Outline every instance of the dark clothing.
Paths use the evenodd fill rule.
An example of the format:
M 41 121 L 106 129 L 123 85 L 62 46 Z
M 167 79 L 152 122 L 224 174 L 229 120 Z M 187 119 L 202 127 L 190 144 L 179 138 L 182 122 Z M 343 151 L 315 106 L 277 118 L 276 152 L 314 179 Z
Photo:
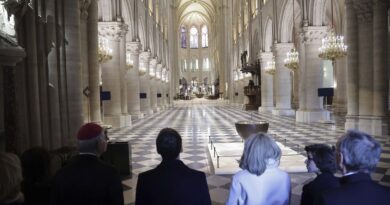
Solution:
M 35 183 L 24 181 L 22 183 L 22 191 L 24 195 L 24 200 L 23 205 L 38 205 L 36 204 L 43 205 L 48 205 L 50 201 L 50 194 L 51 186 L 49 181 L 44 181 L 39 183 Z
M 378 184 L 371 179 L 369 174 L 363 173 L 354 174 L 342 177 L 340 181 L 341 186 L 335 189 L 326 191 L 320 195 L 319 200 L 317 204 L 326 205 L 390 205 L 390 187 L 385 187 Z
M 117 172 L 114 167 L 110 166 L 99 160 L 96 156 L 90 155 L 77 155 L 71 162 L 57 173 L 53 180 L 53 188 L 51 196 L 51 205 L 84 205 L 88 204 L 95 205 L 123 205 L 124 203 L 122 186 L 119 174 Z
M 164 161 L 163 162 L 154 169 L 141 173 L 138 178 L 136 193 L 136 205 L 211 205 L 211 201 L 208 189 L 205 173 L 188 168 L 182 161 L 178 160 Z
M 333 173 L 328 172 L 324 172 L 317 176 L 314 180 L 303 186 L 301 198 L 301 205 L 314 205 L 314 201 L 317 195 L 321 194 L 323 191 L 331 189 L 340 187 L 339 178 L 335 177 Z

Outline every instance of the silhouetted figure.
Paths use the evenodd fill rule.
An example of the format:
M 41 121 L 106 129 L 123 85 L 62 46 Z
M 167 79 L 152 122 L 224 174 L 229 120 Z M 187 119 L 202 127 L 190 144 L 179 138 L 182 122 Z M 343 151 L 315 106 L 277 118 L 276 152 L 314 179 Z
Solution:
M 370 174 L 375 168 L 380 159 L 381 151 L 381 146 L 375 139 L 368 134 L 359 131 L 349 130 L 346 134 L 339 139 L 336 146 L 337 163 L 344 176 L 340 179 L 340 187 L 324 192 L 315 204 L 328 205 L 388 205 L 390 202 L 390 187 L 386 187 L 378 184 L 371 179 Z
M 35 147 L 26 151 L 22 154 L 21 159 L 23 174 L 22 191 L 25 198 L 24 205 L 34 205 L 38 204 L 41 205 L 45 205 L 49 204 L 50 198 L 50 191 L 51 187 L 50 183 L 50 161 L 51 161 L 49 152 L 45 149 L 40 147 Z
M 20 184 L 22 181 L 22 173 L 21 164 L 19 158 L 15 154 L 9 153 L 0 153 L 0 205 L 18 205 L 22 204 L 23 200 L 23 195 L 20 189 Z
M 138 177 L 135 205 L 211 205 L 211 201 L 205 174 L 202 172 L 191 169 L 178 159 L 179 158 L 179 154 L 182 150 L 182 138 L 176 130 L 169 128 L 164 128 L 159 133 L 156 140 L 157 151 L 162 157 L 162 162 L 154 169 L 141 173 Z
M 53 186 L 51 198 L 51 205 L 84 205 L 88 204 L 99 205 L 123 205 L 124 203 L 122 186 L 120 176 L 115 168 L 101 161 L 98 157 L 107 150 L 107 137 L 104 133 L 104 129 L 99 125 L 92 123 L 87 123 L 80 128 L 77 135 L 79 154 L 70 162 L 56 174 L 53 180 Z
M 307 154 L 306 164 L 308 172 L 317 174 L 317 176 L 314 180 L 303 186 L 303 191 L 301 197 L 301 205 L 314 205 L 314 201 L 316 197 L 324 191 L 327 190 L 339 187 L 340 186 L 339 179 L 333 175 L 336 171 L 336 161 L 334 152 L 332 148 L 325 144 L 314 144 L 304 147 Z

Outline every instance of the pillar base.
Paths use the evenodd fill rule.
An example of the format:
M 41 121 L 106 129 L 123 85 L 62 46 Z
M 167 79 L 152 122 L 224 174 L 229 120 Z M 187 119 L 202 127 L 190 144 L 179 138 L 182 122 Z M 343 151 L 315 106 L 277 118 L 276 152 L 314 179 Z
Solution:
M 346 120 L 344 128 L 345 126 L 345 130 L 354 129 L 358 129 L 358 123 L 359 121 L 358 116 L 346 115 Z
M 149 110 L 144 110 L 140 111 L 142 112 L 144 116 L 152 115 L 154 113 L 152 109 L 147 109 Z
M 276 109 L 272 106 L 271 108 L 271 106 L 269 107 L 262 106 L 258 108 L 258 111 L 261 112 L 272 112 L 272 110 Z
M 132 119 L 143 119 L 144 118 L 144 114 L 140 112 L 132 114 L 131 115 Z
M 114 115 L 116 116 L 110 115 L 105 115 L 104 118 L 104 124 L 107 124 L 112 125 L 113 128 L 120 128 L 130 126 L 132 125 L 131 120 L 131 115 Z
M 309 123 L 316 122 L 326 122 L 330 120 L 330 112 L 326 110 L 298 110 L 296 113 L 296 121 L 299 122 Z
M 284 109 L 276 108 L 272 110 L 272 114 L 274 115 L 283 116 L 294 116 L 295 114 L 295 110 L 291 109 Z
M 153 113 L 157 113 L 161 111 L 160 107 L 157 107 L 153 108 Z
M 369 134 L 376 136 L 381 136 L 386 135 L 390 132 L 388 132 L 389 127 L 388 122 L 388 118 L 383 116 L 346 116 L 345 130 L 352 129 L 356 129 Z

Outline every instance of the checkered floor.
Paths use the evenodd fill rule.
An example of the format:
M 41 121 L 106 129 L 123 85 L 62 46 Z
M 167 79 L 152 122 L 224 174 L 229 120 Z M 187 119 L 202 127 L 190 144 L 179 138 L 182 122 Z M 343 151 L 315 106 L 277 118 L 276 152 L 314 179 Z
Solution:
M 182 104 L 145 118 L 134 122 L 132 127 L 110 130 L 110 138 L 116 141 L 129 141 L 132 146 L 132 179 L 123 179 L 125 202 L 127 204 L 134 204 L 135 196 L 135 190 L 138 174 L 145 171 L 153 168 L 160 163 L 161 158 L 156 152 L 155 143 L 155 139 L 158 133 L 162 128 L 169 127 L 176 129 L 183 136 L 183 152 L 180 156 L 181 160 L 190 167 L 207 173 L 207 179 L 212 200 L 214 205 L 224 204 L 228 196 L 231 179 L 231 175 L 217 175 L 213 174 L 214 169 L 207 151 L 208 140 L 210 135 L 215 137 L 220 142 L 236 142 L 240 140 L 235 129 L 234 122 L 241 120 L 267 120 L 270 124 L 269 133 L 274 135 L 276 140 L 293 149 L 298 152 L 302 152 L 305 145 L 315 143 L 321 143 L 334 144 L 339 136 L 343 133 L 343 118 L 335 118 L 336 124 L 306 124 L 296 122 L 294 118 L 288 117 L 275 116 L 263 113 L 243 111 L 241 107 L 230 105 L 187 104 Z M 390 136 L 378 136 L 376 140 L 380 141 L 383 147 L 383 154 L 377 169 L 372 175 L 373 179 L 385 185 L 390 185 Z M 304 173 L 298 174 L 290 174 L 292 181 L 292 197 L 291 204 L 298 205 L 300 201 L 300 197 L 302 186 L 314 177 L 312 174 Z

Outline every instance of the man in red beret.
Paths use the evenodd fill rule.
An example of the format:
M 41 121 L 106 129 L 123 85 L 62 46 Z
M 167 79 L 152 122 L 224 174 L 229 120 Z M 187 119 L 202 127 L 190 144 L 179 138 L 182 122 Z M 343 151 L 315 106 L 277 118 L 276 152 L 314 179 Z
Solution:
M 73 158 L 70 163 L 57 172 L 57 173 L 53 180 L 53 187 L 51 197 L 51 205 L 84 205 L 88 204 L 101 205 L 124 205 L 122 185 L 120 177 L 116 169 L 100 160 L 98 157 L 106 151 L 107 145 L 107 138 L 102 127 L 100 125 L 93 123 L 87 123 L 80 128 L 77 135 L 79 154 Z

